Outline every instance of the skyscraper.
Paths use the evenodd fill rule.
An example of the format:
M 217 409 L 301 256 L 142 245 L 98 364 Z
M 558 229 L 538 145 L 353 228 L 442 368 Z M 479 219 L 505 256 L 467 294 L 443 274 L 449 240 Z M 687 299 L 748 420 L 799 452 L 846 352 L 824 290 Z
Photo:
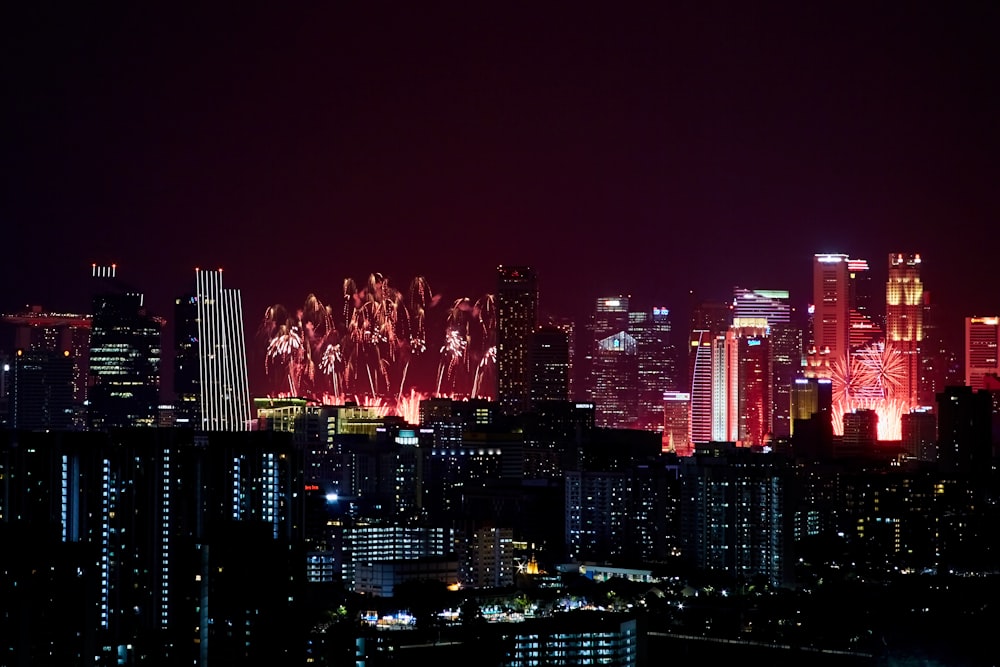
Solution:
M 881 319 L 874 311 L 875 300 L 870 268 L 867 260 L 859 259 L 847 259 L 848 299 L 850 311 L 849 334 L 849 347 L 856 348 L 869 344 L 882 337 Z
M 710 442 L 713 438 L 713 360 L 716 355 L 716 340 L 720 335 L 724 336 L 732 321 L 732 309 L 730 304 L 720 301 L 707 301 L 692 304 L 689 345 L 687 355 L 690 402 L 689 432 L 691 445 Z
M 91 315 L 49 312 L 38 306 L 33 306 L 29 309 L 16 314 L 0 316 L 0 322 L 13 328 L 13 350 L 22 350 L 26 353 L 46 351 L 72 359 L 73 402 L 72 429 L 83 430 L 86 426 L 86 408 L 89 377 L 89 347 L 91 323 Z M 1 400 L 4 392 L 0 392 Z
M 533 268 L 526 266 L 498 266 L 498 281 L 496 301 L 497 308 L 497 400 L 502 410 L 510 415 L 527 412 L 530 407 L 529 364 L 529 341 L 537 323 L 538 294 L 536 273 Z
M 717 337 L 714 344 L 712 384 L 713 441 L 738 441 L 746 445 L 763 445 L 772 432 L 772 373 L 770 347 L 765 318 L 734 318 L 733 324 L 723 337 Z
M 542 325 L 537 327 L 531 340 L 529 351 L 530 383 L 530 396 L 532 405 L 545 401 L 569 401 L 570 344 L 568 333 L 564 328 L 553 325 Z
M 918 405 L 920 382 L 920 349 L 923 336 L 923 287 L 920 275 L 921 258 L 919 254 L 894 253 L 889 255 L 889 270 L 886 291 L 886 341 L 904 356 L 905 370 L 903 385 L 897 393 L 911 407 Z
M 712 363 L 714 338 L 709 331 L 698 331 L 698 338 L 691 342 L 691 388 L 689 402 L 689 440 L 691 444 L 710 442 L 713 438 L 713 413 L 712 409 L 713 397 L 713 367 Z
M 802 331 L 800 326 L 792 321 L 792 310 L 789 300 L 789 292 L 785 290 L 751 290 L 737 287 L 734 292 L 734 319 L 758 318 L 766 321 L 768 342 L 771 358 L 771 427 L 774 437 L 785 438 L 791 435 L 790 414 L 790 395 L 792 384 L 802 369 L 803 356 Z
M 175 388 L 178 399 L 178 418 L 190 419 L 189 423 L 204 431 L 239 431 L 248 429 L 251 419 L 246 352 L 241 295 L 239 290 L 223 287 L 222 270 L 206 271 L 195 269 L 195 293 L 175 300 L 176 325 Z
M 636 341 L 637 363 L 637 373 L 638 427 L 645 430 L 662 432 L 664 427 L 664 411 L 663 396 L 665 392 L 676 390 L 676 371 L 674 347 L 671 341 L 670 311 L 664 307 L 655 307 L 650 310 L 629 311 L 629 332 Z
M 813 338 L 809 352 L 809 374 L 819 377 L 829 377 L 831 366 L 849 351 L 850 304 L 848 266 L 848 256 L 844 254 L 815 254 L 814 259 L 813 284 L 814 305 L 813 320 Z
M 638 417 L 638 361 L 636 340 L 629 332 L 629 297 L 624 296 L 598 298 L 592 325 L 594 335 L 591 368 L 591 394 L 596 412 L 596 425 L 608 428 L 633 428 Z
M 690 438 L 690 392 L 666 392 L 663 397 L 664 409 L 664 422 L 663 451 L 673 452 L 680 456 L 689 456 L 693 451 Z
M 1000 355 L 997 350 L 1000 345 L 1000 317 L 965 317 L 965 385 L 977 390 L 986 388 L 985 376 L 994 375 L 1000 375 Z
M 61 352 L 45 350 L 26 350 L 18 349 L 13 359 L 9 422 L 12 428 L 23 430 L 71 430 L 74 425 L 74 395 L 73 372 L 75 364 L 68 349 Z
M 124 285 L 117 276 L 117 267 L 93 265 L 92 274 L 99 286 L 94 298 L 90 340 L 88 407 L 88 422 L 91 429 L 100 430 L 138 426 L 151 427 L 157 425 L 160 384 L 161 337 L 164 320 L 147 313 L 143 294 Z

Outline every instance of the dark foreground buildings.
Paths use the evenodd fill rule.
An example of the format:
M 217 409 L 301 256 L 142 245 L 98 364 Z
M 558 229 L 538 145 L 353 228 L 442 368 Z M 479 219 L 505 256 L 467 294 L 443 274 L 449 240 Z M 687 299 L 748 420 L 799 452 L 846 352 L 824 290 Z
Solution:
M 131 429 L 126 431 L 53 433 L 8 431 L 0 433 L 0 568 L 0 627 L 3 665 L 232 664 L 299 664 L 302 624 L 297 615 L 304 583 L 304 556 L 302 552 L 301 457 L 286 434 L 269 432 L 196 434 L 187 429 Z

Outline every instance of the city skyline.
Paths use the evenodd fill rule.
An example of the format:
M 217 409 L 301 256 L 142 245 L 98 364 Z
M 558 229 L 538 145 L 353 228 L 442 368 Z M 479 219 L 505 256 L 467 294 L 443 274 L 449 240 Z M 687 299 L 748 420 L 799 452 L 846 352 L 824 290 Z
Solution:
M 475 368 L 485 357 L 493 354 L 485 348 L 495 335 L 495 316 L 491 311 L 494 305 L 485 303 L 496 298 L 495 290 L 477 296 L 453 298 L 436 291 L 425 276 L 418 275 L 400 285 L 389 278 L 391 274 L 374 271 L 364 279 L 343 278 L 333 281 L 328 301 L 317 296 L 328 292 L 311 291 L 303 297 L 269 305 L 261 318 L 244 306 L 242 314 L 251 396 L 287 394 L 290 369 L 283 358 L 279 359 L 267 344 L 276 342 L 267 332 L 276 333 L 279 318 L 287 330 L 305 310 L 337 308 L 346 288 L 372 292 L 369 283 L 376 278 L 401 310 L 400 320 L 412 320 L 423 349 L 393 360 L 392 377 L 386 376 L 385 381 L 393 385 L 394 392 L 376 385 L 374 393 L 387 395 L 407 391 L 407 372 L 418 376 L 432 374 L 435 380 L 423 380 L 417 390 L 428 393 L 487 396 L 491 394 L 478 379 L 481 374 L 485 383 L 494 382 L 492 368 Z M 660 310 L 669 312 L 669 322 L 679 341 L 690 335 L 694 310 L 705 304 L 726 304 L 734 314 L 740 295 L 750 291 L 747 282 L 736 277 L 728 294 L 702 299 L 700 291 L 692 290 L 675 305 L 658 296 L 619 294 L 627 302 L 632 299 L 631 311 Z M 965 329 L 967 317 L 994 317 L 1000 309 L 952 318 L 953 307 L 947 296 L 923 280 L 923 289 L 934 297 L 930 301 L 936 328 L 941 328 L 942 344 L 964 363 Z M 176 321 L 181 316 L 174 306 L 176 299 L 185 297 L 190 287 L 182 285 L 175 289 L 169 305 L 160 310 L 154 304 L 143 307 L 163 324 L 163 365 L 161 372 L 166 401 L 173 386 Z M 485 337 L 476 335 L 476 350 L 461 359 L 465 371 L 440 387 L 436 379 L 449 380 L 447 331 L 457 326 L 464 329 L 468 339 L 471 324 L 483 329 Z M 756 287 L 752 290 L 760 294 L 779 294 L 788 305 L 792 320 L 802 326 L 808 324 L 808 307 L 815 301 L 815 294 L 806 294 L 799 299 L 792 298 L 793 290 Z M 558 311 L 538 311 L 538 325 L 560 321 L 573 321 L 582 334 L 594 316 L 592 300 L 590 310 L 571 315 Z M 872 317 L 884 320 L 887 306 L 885 293 L 888 282 L 879 283 L 875 276 L 867 307 Z M 31 310 L 65 315 L 67 309 L 48 307 L 29 297 L 21 299 L 24 305 L 2 314 L 9 319 L 22 317 Z M 370 393 L 367 380 L 349 386 L 341 380 L 340 384 L 315 390 L 333 396 L 338 394 L 359 395 Z M 692 362 L 678 355 L 677 390 L 690 391 L 690 368 L 684 373 L 684 364 Z M 162 285 L 141 285 L 130 279 L 124 283 L 129 289 L 140 290 L 145 294 L 164 291 Z M 256 301 L 253 294 L 241 288 L 243 304 Z M 323 350 L 312 352 L 312 364 L 319 367 Z M 811 259 L 839 256 L 846 258 L 848 254 L 817 253 Z M 802 371 L 809 373 L 810 356 L 804 353 Z M 544 275 L 532 267 L 539 283 L 544 284 Z M 876 324 L 876 332 L 871 341 L 880 341 L 883 337 Z M 89 305 L 76 309 L 82 314 L 91 315 Z M 539 302 L 547 302 L 544 290 L 539 288 Z M 479 309 L 486 309 L 486 322 L 480 320 Z M 121 273 L 121 263 L 115 263 L 115 270 Z M 92 272 L 92 264 L 86 264 L 86 273 Z M 812 282 L 807 274 L 802 284 Z M 605 294 L 597 297 L 596 302 L 609 296 Z M 339 386 L 338 391 L 331 391 L 332 386 Z M 850 262 L 871 261 L 866 258 Z M 88 304 L 94 295 L 89 294 L 87 298 Z M 85 281 L 81 281 L 85 287 L 91 286 Z M 577 361 L 585 365 L 585 358 Z M 799 295 L 808 290 L 799 289 Z M 645 286 L 651 291 L 656 287 Z

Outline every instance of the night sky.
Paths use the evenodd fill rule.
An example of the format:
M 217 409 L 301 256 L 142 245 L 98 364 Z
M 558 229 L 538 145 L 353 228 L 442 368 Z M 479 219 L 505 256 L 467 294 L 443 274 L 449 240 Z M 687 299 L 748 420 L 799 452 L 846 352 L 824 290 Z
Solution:
M 689 289 L 706 299 L 730 297 L 734 285 L 790 290 L 797 306 L 811 301 L 811 260 L 815 252 L 843 252 L 872 262 L 876 284 L 884 284 L 888 252 L 920 252 L 926 288 L 946 307 L 949 326 L 960 332 L 962 316 L 999 312 L 1000 166 L 1000 6 L 995 3 L 686 3 L 690 7 L 611 7 L 611 3 L 335 3 L 295 12 L 264 2 L 183 10 L 173 4 L 6 3 L 0 14 L 3 73 L 0 310 L 9 312 L 35 302 L 51 309 L 89 310 L 89 264 L 116 261 L 122 277 L 147 293 L 151 308 L 170 318 L 173 298 L 192 287 L 194 266 L 225 268 L 227 286 L 241 288 L 251 332 L 269 304 L 299 305 L 310 291 L 326 303 L 340 298 L 342 279 L 381 271 L 400 289 L 422 274 L 445 302 L 494 290 L 497 264 L 531 264 L 538 270 L 543 313 L 584 315 L 599 295 L 628 293 L 641 303 L 666 305 L 685 318 Z

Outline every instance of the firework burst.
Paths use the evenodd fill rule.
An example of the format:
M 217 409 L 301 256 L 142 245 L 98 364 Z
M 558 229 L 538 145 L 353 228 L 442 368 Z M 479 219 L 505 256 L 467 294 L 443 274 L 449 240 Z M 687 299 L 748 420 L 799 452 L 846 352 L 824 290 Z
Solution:
M 843 435 L 843 414 L 859 410 L 874 410 L 878 415 L 878 436 L 880 440 L 901 440 L 901 416 L 909 412 L 911 407 L 904 393 L 906 365 L 903 355 L 890 343 L 876 342 L 842 357 L 832 368 L 834 414 L 832 420 L 835 435 Z
M 440 351 L 441 358 L 438 370 L 437 394 L 444 391 L 463 396 L 492 398 L 492 392 L 484 393 L 482 378 L 485 372 L 495 365 L 495 334 L 496 320 L 495 301 L 493 295 L 486 295 L 473 302 L 470 298 L 462 298 L 454 301 L 448 315 L 445 339 Z
M 258 334 L 268 347 L 264 370 L 276 379 L 271 391 L 292 392 L 306 398 L 317 399 L 326 396 L 359 395 L 374 397 L 401 397 L 406 389 L 407 373 L 411 360 L 426 351 L 426 313 L 437 301 L 425 278 L 419 277 L 413 279 L 407 297 L 394 288 L 385 275 L 375 272 L 360 284 L 347 277 L 341 284 L 341 306 L 327 307 L 311 293 L 301 308 L 292 314 L 279 304 L 268 308 Z M 287 388 L 277 381 L 278 364 L 293 380 Z M 300 346 L 291 354 L 287 336 L 294 329 Z

